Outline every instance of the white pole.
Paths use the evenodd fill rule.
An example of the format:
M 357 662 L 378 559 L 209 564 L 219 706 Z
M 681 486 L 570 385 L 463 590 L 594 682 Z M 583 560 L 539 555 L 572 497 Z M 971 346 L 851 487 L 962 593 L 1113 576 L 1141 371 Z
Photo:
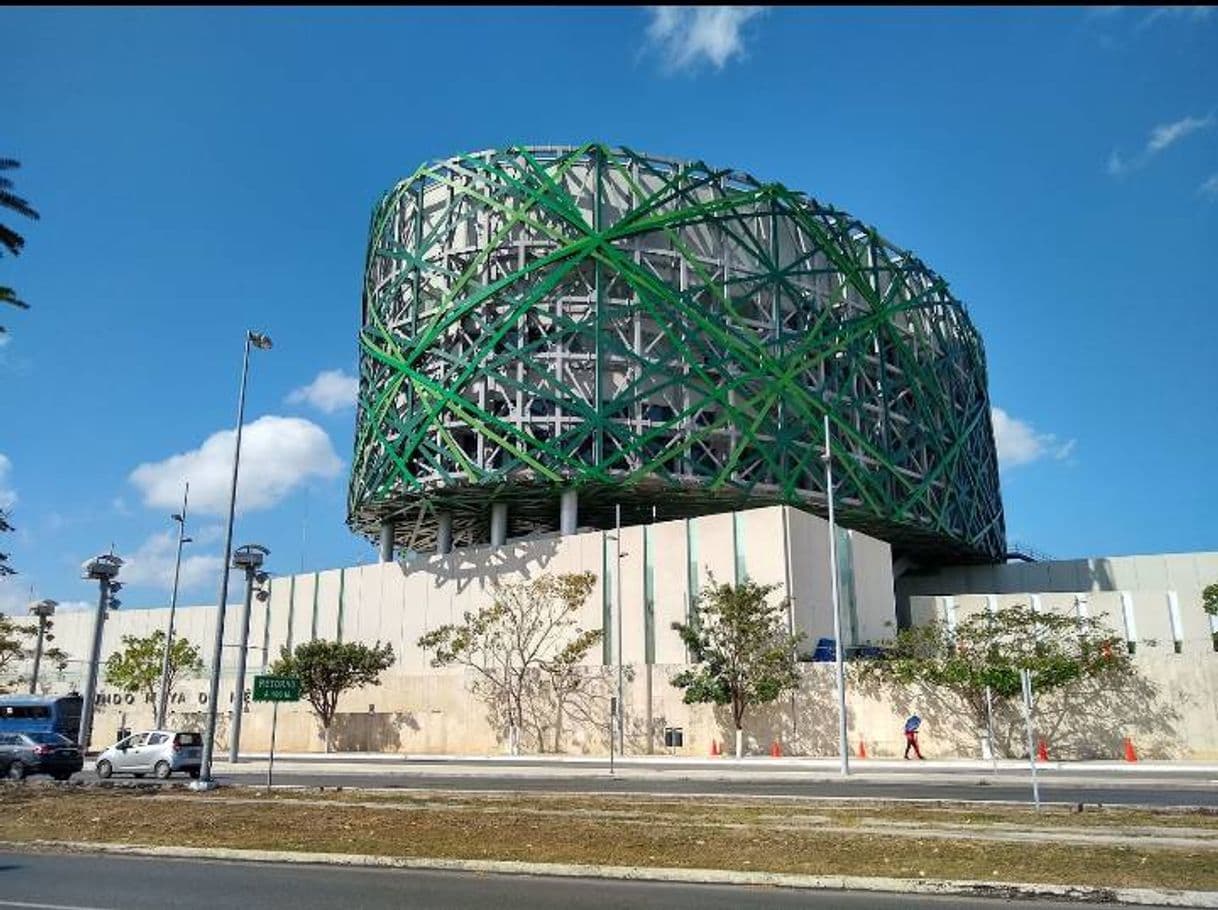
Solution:
M 829 542 L 829 552 L 834 639 L 839 721 L 840 772 L 844 776 L 849 775 L 849 749 L 847 735 L 847 723 L 845 689 L 844 650 L 841 634 L 836 533 L 829 416 L 825 414 L 824 419 L 825 448 L 823 457 L 826 467 L 826 492 L 828 508 Z
M 176 607 L 178 597 L 182 551 L 185 538 L 185 526 L 187 517 L 189 482 L 186 482 L 184 491 L 183 508 L 180 516 L 174 577 L 162 664 L 156 720 L 156 726 L 158 730 L 164 729 L 167 722 L 168 709 L 170 665 Z
M 623 755 L 625 750 L 624 733 L 624 679 L 622 630 L 623 626 L 622 615 L 621 526 L 621 513 L 620 504 L 615 506 L 615 534 L 616 556 L 615 581 L 617 656 L 617 693 L 618 705 L 617 722 L 618 752 Z
M 1034 802 L 1036 809 L 1040 810 L 1040 802 L 1034 745 L 1033 722 L 1032 689 L 1030 670 L 1024 669 L 1021 672 L 1021 682 L 1022 686 L 1029 757 Z
M 267 777 L 267 785 L 268 791 L 272 788 L 273 768 L 275 749 L 277 725 L 277 715 L 278 701 L 273 701 L 273 717 L 269 759 Z

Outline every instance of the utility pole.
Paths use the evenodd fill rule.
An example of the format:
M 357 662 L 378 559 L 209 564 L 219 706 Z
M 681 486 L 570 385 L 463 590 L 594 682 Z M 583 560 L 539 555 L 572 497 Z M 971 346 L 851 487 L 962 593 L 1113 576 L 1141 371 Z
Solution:
M 115 580 L 123 563 L 122 559 L 111 553 L 97 556 L 83 565 L 83 578 L 99 582 L 99 597 L 95 617 L 92 641 L 78 735 L 78 742 L 83 754 L 87 751 L 92 731 L 103 631 L 107 609 L 119 607 L 119 602 L 112 595 L 123 587 Z
M 221 581 L 219 592 L 209 691 L 207 724 L 199 779 L 192 785 L 195 789 L 208 790 L 215 788 L 212 772 L 219 694 L 219 679 L 223 656 L 225 615 L 227 603 L 230 562 L 232 555 L 232 540 L 239 471 L 240 452 L 244 415 L 245 397 L 251 345 L 265 351 L 272 347 L 271 339 L 264 334 L 247 330 L 240 384 L 237 425 Z
M 233 555 L 233 567 L 245 571 L 246 584 L 241 626 L 241 634 L 238 646 L 238 664 L 233 703 L 233 716 L 229 740 L 230 750 L 230 762 L 237 763 L 239 759 L 239 749 L 244 703 L 244 687 L 248 649 L 248 641 L 252 601 L 255 582 L 264 583 L 269 576 L 260 569 L 265 556 L 270 554 L 269 549 L 257 544 L 249 544 L 238 548 Z M 259 600 L 265 600 L 267 595 L 264 591 L 259 591 Z
M 178 525 L 178 536 L 173 587 L 165 640 L 155 725 L 159 729 L 164 729 L 167 722 L 171 657 L 174 632 L 174 624 L 179 587 L 181 560 L 183 545 L 192 541 L 185 534 L 189 488 L 189 481 L 185 485 L 182 511 L 171 516 Z
M 845 689 L 844 650 L 841 635 L 842 626 L 840 613 L 834 494 L 832 475 L 832 458 L 829 415 L 824 414 L 825 449 L 822 458 L 826 467 L 826 492 L 828 508 L 829 554 L 834 637 L 836 650 L 835 657 L 839 721 L 840 772 L 844 777 L 849 775 L 849 757 Z

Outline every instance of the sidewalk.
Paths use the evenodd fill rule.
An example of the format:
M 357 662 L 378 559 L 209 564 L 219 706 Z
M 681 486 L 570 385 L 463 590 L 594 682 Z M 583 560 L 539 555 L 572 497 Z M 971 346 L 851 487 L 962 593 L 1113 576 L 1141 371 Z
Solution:
M 275 764 L 365 765 L 420 766 L 435 765 L 540 768 L 609 767 L 609 756 L 537 755 L 471 755 L 348 752 L 316 753 L 290 753 L 276 752 Z M 728 756 L 710 758 L 656 754 L 646 755 L 615 756 L 613 764 L 618 767 L 685 769 L 692 770 L 767 770 L 837 772 L 840 766 L 838 757 L 778 757 L 751 755 L 738 759 Z M 1001 759 L 996 762 L 977 759 L 930 759 L 921 762 L 898 759 L 850 758 L 851 772 L 884 771 L 916 774 L 1017 772 L 1030 773 L 1027 759 Z M 1142 761 L 1081 760 L 1036 762 L 1037 772 L 1079 772 L 1086 773 L 1218 775 L 1218 763 L 1185 761 Z M 265 752 L 242 752 L 241 762 L 266 761 L 270 755 Z

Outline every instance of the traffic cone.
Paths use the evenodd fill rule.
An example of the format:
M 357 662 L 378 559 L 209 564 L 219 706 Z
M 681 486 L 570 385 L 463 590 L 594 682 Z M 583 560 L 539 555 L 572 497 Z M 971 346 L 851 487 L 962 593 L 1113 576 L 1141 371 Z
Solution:
M 1048 750 L 1045 741 L 1041 739 L 1038 746 L 1037 753 L 1037 760 L 1043 762 L 1049 762 L 1049 757 Z
M 865 742 L 866 740 L 860 739 L 859 743 L 858 754 L 858 758 L 862 759 L 866 759 L 868 757 Z
M 772 744 L 771 751 L 771 757 L 781 757 L 782 753 L 780 743 L 775 739 Z
M 719 745 L 717 740 L 713 740 L 710 753 L 713 758 L 721 754 Z
M 1128 762 L 1137 762 L 1138 760 L 1136 752 L 1133 744 L 1131 738 L 1127 737 L 1124 740 L 1124 759 Z

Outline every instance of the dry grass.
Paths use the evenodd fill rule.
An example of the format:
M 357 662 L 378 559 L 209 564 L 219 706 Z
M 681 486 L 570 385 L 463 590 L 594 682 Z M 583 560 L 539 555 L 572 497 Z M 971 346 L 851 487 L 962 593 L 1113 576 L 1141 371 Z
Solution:
M 53 840 L 312 851 L 399 856 L 756 870 L 809 874 L 844 874 L 1218 890 L 1218 820 L 1211 816 L 1108 809 L 1072 814 L 1058 810 L 1039 815 L 1019 809 L 972 809 L 799 802 L 706 801 L 566 795 L 376 794 L 354 791 L 279 791 L 270 797 L 253 790 L 223 790 L 213 794 L 0 786 L 0 837 L 8 841 Z M 1009 828 L 1144 833 L 1124 846 L 1058 845 L 1032 850 L 1026 843 L 974 839 L 973 833 Z M 1156 835 L 1195 833 L 1208 841 L 1189 850 L 1155 844 Z M 875 827 L 893 823 L 921 825 L 927 829 L 876 833 Z M 960 825 L 948 838 L 924 836 Z

